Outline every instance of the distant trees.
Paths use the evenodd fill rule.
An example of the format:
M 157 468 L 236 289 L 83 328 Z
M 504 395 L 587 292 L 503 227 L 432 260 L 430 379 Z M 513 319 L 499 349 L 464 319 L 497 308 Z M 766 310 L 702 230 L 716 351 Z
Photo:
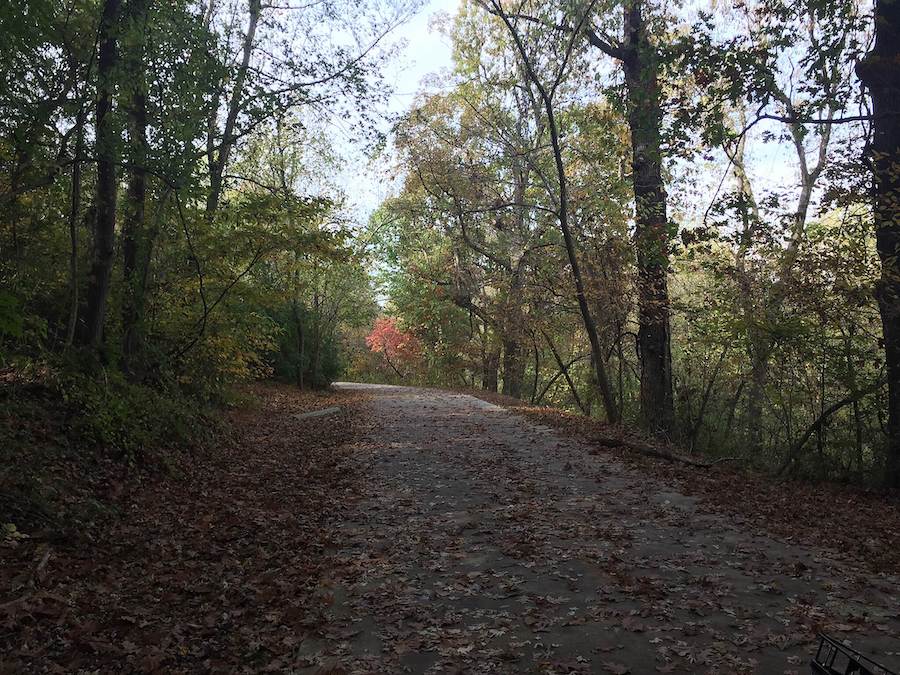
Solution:
M 439 282 L 453 302 L 481 323 L 485 336 L 482 371 L 491 388 L 496 389 L 502 353 L 503 393 L 518 397 L 523 394 L 523 379 L 529 339 L 527 324 L 531 310 L 525 291 L 526 277 L 535 252 L 545 245 L 545 224 L 534 221 L 525 202 L 531 171 L 515 149 L 529 142 L 524 137 L 529 120 L 521 118 L 521 104 L 509 115 L 492 107 L 499 102 L 486 87 L 473 86 L 447 97 L 435 96 L 426 101 L 397 127 L 397 147 L 414 170 L 400 199 L 389 205 L 393 213 L 439 226 L 452 240 L 452 263 Z M 500 123 L 508 134 L 506 144 L 497 137 L 494 125 Z M 503 182 L 492 181 L 491 168 L 504 172 Z
M 421 349 L 417 338 L 411 333 L 400 329 L 395 319 L 390 317 L 381 317 L 376 319 L 370 333 L 366 336 L 365 341 L 370 350 L 383 358 L 384 362 L 396 376 L 402 379 L 410 375 L 409 368 L 414 367 L 421 355 Z
M 456 76 L 443 93 L 424 95 L 397 127 L 396 151 L 404 188 L 381 208 L 382 245 L 392 259 L 391 307 L 421 340 L 425 354 L 440 353 L 429 378 L 494 385 L 472 354 L 465 335 L 508 352 L 499 318 L 513 317 L 530 349 L 521 378 L 521 396 L 592 410 L 599 402 L 608 421 L 632 420 L 694 448 L 745 455 L 748 461 L 788 471 L 873 481 L 893 474 L 892 430 L 882 435 L 883 381 L 874 287 L 877 261 L 871 223 L 881 217 L 868 208 L 863 157 L 868 128 L 883 118 L 868 115 L 859 84 L 890 92 L 887 76 L 854 72 L 873 29 L 864 7 L 855 2 L 753 2 L 690 13 L 648 2 L 550 4 L 472 0 L 447 29 L 455 40 Z M 410 319 L 418 310 L 409 298 L 429 295 L 431 326 Z M 891 265 L 889 238 L 879 226 L 878 246 L 884 271 Z M 515 277 L 504 260 L 511 251 L 524 263 Z M 875 163 L 880 186 L 889 184 L 886 165 Z M 516 371 L 503 367 L 500 378 L 519 382 Z M 881 160 L 892 162 L 897 150 L 885 147 Z M 887 297 L 878 292 L 884 318 Z

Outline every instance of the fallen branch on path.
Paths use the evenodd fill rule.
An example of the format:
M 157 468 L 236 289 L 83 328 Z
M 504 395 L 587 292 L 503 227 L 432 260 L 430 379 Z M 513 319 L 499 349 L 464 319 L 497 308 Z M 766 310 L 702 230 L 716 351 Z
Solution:
M 683 464 L 698 468 L 710 468 L 720 463 L 736 460 L 736 457 L 724 457 L 709 461 L 698 460 L 675 452 L 664 447 L 651 444 L 636 438 L 625 438 L 609 435 L 595 436 L 593 440 L 608 448 L 622 447 L 649 456 Z

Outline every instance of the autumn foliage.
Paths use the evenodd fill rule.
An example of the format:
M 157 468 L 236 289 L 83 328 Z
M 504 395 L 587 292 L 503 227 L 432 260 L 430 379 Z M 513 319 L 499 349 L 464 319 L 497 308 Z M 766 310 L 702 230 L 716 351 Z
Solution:
M 381 354 L 391 371 L 400 377 L 407 377 L 411 371 L 420 360 L 422 355 L 421 345 L 415 335 L 398 327 L 395 319 L 391 317 L 381 317 L 376 320 L 371 331 L 365 339 L 367 345 L 373 353 Z

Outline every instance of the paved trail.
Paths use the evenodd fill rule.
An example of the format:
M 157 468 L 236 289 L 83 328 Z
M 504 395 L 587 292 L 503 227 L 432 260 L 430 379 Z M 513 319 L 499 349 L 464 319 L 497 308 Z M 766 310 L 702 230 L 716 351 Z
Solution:
M 722 516 L 704 511 L 691 499 L 603 454 L 590 455 L 587 448 L 495 406 L 469 396 L 402 387 L 371 387 L 376 428 L 356 453 L 365 479 L 359 499 L 336 512 L 330 554 L 334 565 L 325 583 L 326 620 L 298 654 L 312 672 L 421 673 L 656 673 L 807 673 L 815 631 L 825 628 L 895 667 L 900 663 L 900 586 L 897 578 L 879 577 L 821 551 L 806 549 L 742 530 Z

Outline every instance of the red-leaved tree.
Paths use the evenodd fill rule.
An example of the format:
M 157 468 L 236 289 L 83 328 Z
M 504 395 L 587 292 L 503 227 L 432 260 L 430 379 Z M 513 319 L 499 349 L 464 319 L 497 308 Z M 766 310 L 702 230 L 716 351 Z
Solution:
M 366 343 L 372 352 L 381 354 L 388 366 L 401 378 L 407 377 L 400 368 L 412 366 L 419 360 L 422 352 L 419 341 L 413 334 L 399 329 L 394 318 L 388 317 L 377 318 L 372 330 L 366 338 Z

